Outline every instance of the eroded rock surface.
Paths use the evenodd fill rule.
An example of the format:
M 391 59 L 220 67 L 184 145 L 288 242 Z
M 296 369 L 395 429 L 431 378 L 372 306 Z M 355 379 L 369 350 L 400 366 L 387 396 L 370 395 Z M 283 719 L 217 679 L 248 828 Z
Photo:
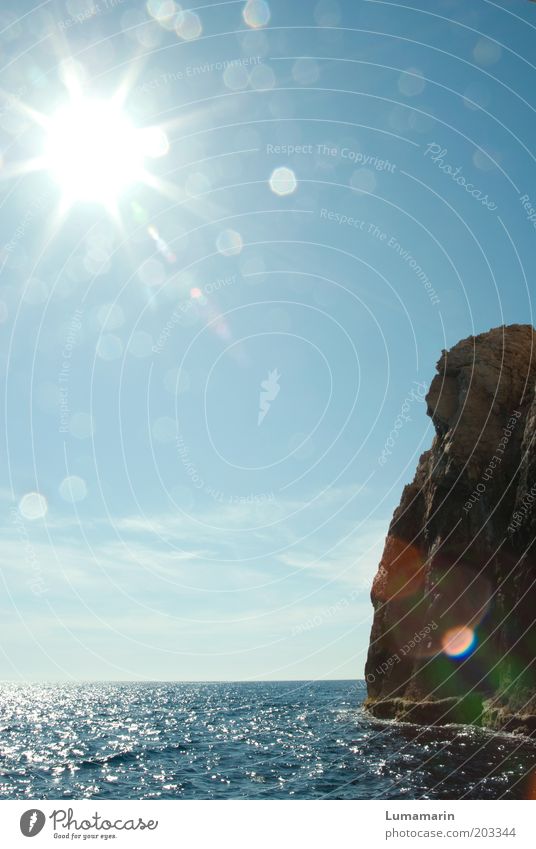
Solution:
M 536 435 L 536 333 L 531 326 L 511 325 L 463 340 L 441 356 L 426 400 L 436 433 L 431 449 L 421 456 L 413 482 L 406 486 L 390 527 L 383 555 L 371 592 L 375 612 L 365 673 L 368 686 L 367 708 L 378 717 L 397 718 L 422 723 L 472 722 L 519 732 L 536 732 L 536 557 L 533 542 L 536 536 L 536 459 L 533 446 Z

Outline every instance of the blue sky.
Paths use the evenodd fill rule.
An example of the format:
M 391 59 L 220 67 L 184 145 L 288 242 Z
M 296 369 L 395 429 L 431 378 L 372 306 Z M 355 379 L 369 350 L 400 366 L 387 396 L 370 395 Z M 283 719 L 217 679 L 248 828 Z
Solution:
M 0 23 L 3 91 L 0 105 L 1 193 L 0 336 L 4 409 L 2 465 L 2 646 L 0 679 L 273 679 L 362 677 L 371 619 L 369 591 L 393 509 L 433 434 L 422 397 L 442 348 L 501 323 L 530 322 L 534 263 L 534 116 L 536 7 L 528 1 L 407 3 L 364 0 L 290 4 L 282 0 L 196 4 L 186 15 L 164 3 L 73 1 L 66 3 L 4 3 Z M 65 184 L 50 167 L 27 168 L 47 147 L 46 122 L 70 97 L 66 87 L 76 78 L 82 97 L 107 101 L 121 88 L 125 95 L 121 111 L 135 128 L 156 127 L 165 146 L 147 165 L 150 179 L 128 181 L 114 197 L 116 209 L 75 197 L 66 209 Z

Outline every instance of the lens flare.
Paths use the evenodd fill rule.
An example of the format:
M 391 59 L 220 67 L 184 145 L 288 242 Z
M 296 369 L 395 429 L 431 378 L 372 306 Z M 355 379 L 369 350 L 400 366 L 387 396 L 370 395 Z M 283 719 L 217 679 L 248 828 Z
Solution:
M 159 24 L 164 28 L 169 30 L 174 28 L 174 24 L 175 18 L 180 9 L 173 0 L 148 0 L 147 5 L 147 10 L 150 16 Z
M 444 634 L 441 641 L 444 653 L 448 656 L 454 658 L 463 658 L 471 654 L 476 646 L 477 639 L 475 630 L 468 626 L 459 626 L 448 629 Z
M 32 521 L 38 519 L 44 518 L 48 510 L 48 506 L 46 498 L 41 494 L 37 492 L 29 492 L 23 496 L 19 504 L 19 510 L 23 518 Z
M 241 234 L 234 230 L 230 229 L 224 229 L 219 235 L 216 241 L 216 245 L 218 252 L 224 256 L 231 256 L 240 254 L 243 247 L 243 242 Z
M 167 262 L 171 264 L 176 261 L 176 256 L 167 243 L 160 235 L 156 227 L 151 224 L 148 228 L 148 233 L 153 240 L 159 253 L 165 258 Z
M 253 29 L 257 29 L 266 26 L 270 20 L 271 14 L 268 4 L 263 0 L 248 0 L 243 11 L 243 17 L 246 24 Z
M 202 24 L 198 15 L 194 12 L 189 10 L 179 12 L 175 22 L 175 33 L 181 38 L 186 41 L 191 41 L 200 37 L 202 33 Z
M 285 167 L 278 167 L 273 171 L 269 181 L 270 188 L 276 195 L 283 196 L 293 194 L 297 187 L 297 179 L 292 169 Z
M 87 495 L 87 486 L 84 479 L 76 475 L 72 475 L 64 478 L 60 485 L 59 490 L 61 498 L 66 501 L 72 503 L 83 501 Z
M 524 798 L 528 800 L 536 800 L 536 770 L 533 770 L 527 777 L 525 783 L 524 794 Z

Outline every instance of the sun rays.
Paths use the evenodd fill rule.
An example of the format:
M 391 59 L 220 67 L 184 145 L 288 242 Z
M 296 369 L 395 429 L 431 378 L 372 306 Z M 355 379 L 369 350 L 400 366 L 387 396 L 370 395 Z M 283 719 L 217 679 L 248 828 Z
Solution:
M 136 126 L 124 104 L 130 93 L 131 81 L 123 81 L 111 98 L 101 98 L 90 93 L 74 69 L 70 69 L 68 75 L 64 77 L 65 95 L 60 106 L 47 114 L 29 106 L 22 102 L 17 102 L 17 109 L 31 120 L 40 139 L 40 149 L 37 154 L 24 160 L 6 164 L 2 175 L 4 179 L 11 179 L 35 172 L 44 172 L 51 177 L 59 192 L 58 208 L 54 220 L 59 221 L 76 205 L 82 203 L 99 204 L 118 219 L 120 202 L 131 188 L 142 185 L 169 196 L 171 187 L 151 171 L 151 162 L 165 156 L 170 148 L 169 139 L 163 127 L 156 125 Z

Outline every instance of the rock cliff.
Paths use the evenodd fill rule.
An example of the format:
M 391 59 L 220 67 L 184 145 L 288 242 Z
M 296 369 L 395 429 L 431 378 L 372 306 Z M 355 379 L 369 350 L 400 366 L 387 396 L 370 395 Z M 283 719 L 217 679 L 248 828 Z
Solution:
M 437 432 L 431 448 L 421 456 L 413 482 L 406 486 L 392 520 L 380 566 L 373 582 L 372 599 L 375 611 L 365 672 L 368 689 L 366 708 L 376 716 L 429 724 L 468 722 L 526 733 L 536 733 L 536 456 L 533 448 L 536 435 L 536 333 L 530 325 L 503 326 L 464 340 L 442 354 L 425 402 Z

